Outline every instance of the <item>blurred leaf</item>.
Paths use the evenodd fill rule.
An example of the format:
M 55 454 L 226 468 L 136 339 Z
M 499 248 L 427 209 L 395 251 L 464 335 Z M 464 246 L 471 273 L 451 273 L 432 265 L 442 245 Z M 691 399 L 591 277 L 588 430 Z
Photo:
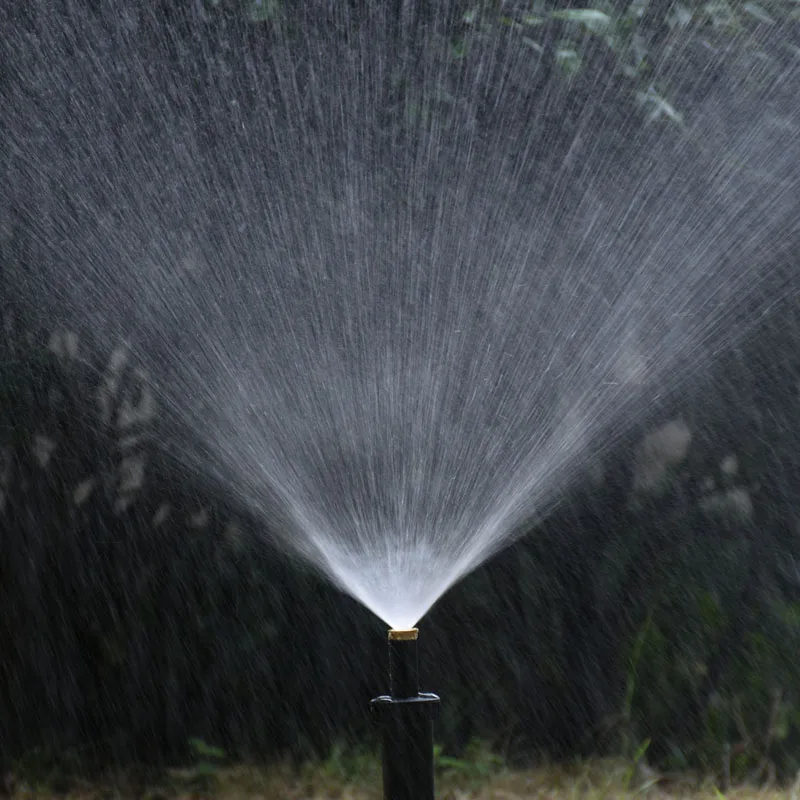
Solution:
M 679 3 L 673 6 L 666 18 L 667 23 L 670 28 L 686 28 L 692 21 L 694 16 L 693 11 Z
M 248 16 L 251 21 L 258 22 L 264 22 L 276 19 L 281 10 L 281 4 L 280 0 L 249 0 L 248 7 Z
M 522 37 L 522 43 L 526 46 L 541 54 L 545 53 L 545 48 L 541 45 L 532 39 L 528 37 Z
M 786 624 L 792 627 L 800 627 L 800 603 L 796 602 L 784 603 L 778 604 L 777 611 L 779 618 Z
M 714 629 L 716 631 L 723 627 L 725 620 L 719 603 L 712 593 L 705 591 L 698 592 L 697 602 L 699 613 L 702 621 L 706 627 Z
M 499 19 L 500 24 L 513 29 L 519 30 L 523 27 L 519 22 L 509 17 L 504 16 Z
M 638 101 L 648 113 L 648 120 L 651 122 L 657 121 L 663 117 L 679 124 L 683 123 L 682 115 L 666 100 L 658 94 L 652 86 L 645 92 L 637 92 L 636 96 Z
M 222 760 L 226 758 L 226 753 L 222 749 L 208 744 L 199 738 L 194 737 L 189 740 L 190 748 L 195 756 L 205 759 L 211 759 Z
M 735 13 L 729 4 L 723 0 L 716 0 L 713 2 L 707 3 L 703 8 L 704 13 L 708 16 L 715 28 L 720 28 L 735 27 L 737 23 L 737 18 Z
M 644 37 L 637 33 L 631 37 L 629 46 L 626 51 L 626 55 L 629 60 L 629 63 L 623 65 L 623 72 L 629 77 L 635 77 L 641 74 L 645 69 L 647 65 L 646 59 L 648 54 L 648 44 Z
M 744 11 L 765 24 L 774 24 L 775 20 L 768 14 L 764 8 L 757 4 L 752 2 L 747 2 L 742 7 Z
M 462 59 L 466 55 L 467 49 L 465 40 L 461 39 L 453 43 L 451 49 L 451 56 L 455 59 Z
M 567 76 L 572 77 L 579 71 L 581 64 L 581 56 L 574 48 L 558 48 L 555 53 L 555 57 L 557 62 Z
M 611 25 L 612 21 L 611 17 L 601 11 L 594 9 L 565 9 L 550 13 L 552 18 L 580 23 L 593 32 L 605 32 Z

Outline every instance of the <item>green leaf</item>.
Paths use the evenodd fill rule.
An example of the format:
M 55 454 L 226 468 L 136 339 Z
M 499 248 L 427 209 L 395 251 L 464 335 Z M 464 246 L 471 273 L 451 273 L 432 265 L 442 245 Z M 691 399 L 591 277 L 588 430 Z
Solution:
M 457 60 L 462 59 L 466 55 L 467 49 L 466 43 L 463 39 L 457 41 L 452 44 L 451 49 L 451 57 Z
M 589 30 L 593 32 L 604 32 L 611 26 L 612 22 L 611 17 L 601 11 L 594 9 L 566 9 L 552 12 L 551 18 L 575 22 L 583 25 Z
M 248 16 L 251 21 L 256 22 L 263 22 L 270 21 L 276 18 L 281 10 L 281 4 L 280 0 L 249 0 L 248 5 Z
M 700 591 L 696 597 L 697 604 L 699 613 L 704 625 L 715 630 L 719 630 L 723 626 L 725 621 L 720 604 L 712 593 L 708 591 Z
M 565 9 L 550 13 L 553 18 L 583 23 L 598 24 L 596 23 L 606 24 L 610 24 L 611 18 L 603 12 L 595 9 Z
M 650 746 L 651 740 L 648 738 L 643 741 L 638 748 L 634 756 L 634 760 L 637 761 L 644 757 Z
M 702 9 L 710 19 L 715 28 L 735 27 L 737 22 L 737 17 L 730 5 L 724 0 L 715 0 L 706 4 Z
M 800 603 L 783 603 L 779 604 L 777 609 L 779 617 L 787 625 L 793 627 L 800 627 Z
M 189 745 L 195 756 L 207 759 L 217 759 L 221 760 L 226 758 L 226 754 L 224 750 L 206 743 L 201 739 L 194 737 L 189 739 Z
M 684 28 L 690 25 L 693 19 L 693 14 L 692 10 L 679 3 L 672 7 L 672 9 L 666 19 L 667 23 L 670 28 Z
M 628 8 L 627 14 L 628 18 L 639 19 L 643 17 L 648 5 L 648 0 L 632 0 Z
M 499 19 L 500 24 L 515 30 L 519 30 L 523 27 L 519 22 L 509 17 L 504 16 Z
M 577 73 L 581 65 L 581 57 L 577 51 L 571 48 L 558 48 L 555 53 L 556 61 L 568 77 L 571 77 Z
M 463 770 L 469 767 L 469 763 L 465 760 L 443 755 L 438 758 L 439 767 L 457 770 Z
M 522 43 L 526 46 L 538 53 L 542 54 L 545 52 L 545 48 L 541 45 L 532 39 L 528 37 L 522 37 Z
M 645 92 L 637 92 L 636 98 L 639 102 L 648 112 L 648 121 L 653 122 L 665 117 L 669 120 L 682 125 L 683 120 L 682 115 L 666 100 L 657 93 L 652 86 Z
M 753 2 L 747 2 L 742 7 L 744 11 L 760 21 L 760 22 L 771 25 L 775 23 L 775 20 L 768 14 L 766 10 L 759 5 Z

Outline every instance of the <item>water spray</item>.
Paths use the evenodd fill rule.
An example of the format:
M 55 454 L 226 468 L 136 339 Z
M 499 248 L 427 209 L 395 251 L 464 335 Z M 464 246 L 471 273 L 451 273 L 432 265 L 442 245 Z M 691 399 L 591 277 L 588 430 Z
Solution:
M 371 711 L 383 733 L 382 755 L 383 771 L 383 800 L 434 800 L 434 774 L 433 723 L 438 713 L 440 700 L 437 695 L 419 691 L 418 628 L 407 629 L 390 629 L 388 633 L 389 663 L 389 694 L 380 696 L 371 701 Z

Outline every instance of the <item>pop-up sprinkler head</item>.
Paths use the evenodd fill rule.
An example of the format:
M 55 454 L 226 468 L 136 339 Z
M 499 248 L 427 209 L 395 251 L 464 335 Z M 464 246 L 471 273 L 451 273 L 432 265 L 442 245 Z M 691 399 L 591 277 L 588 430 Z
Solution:
M 389 656 L 389 694 L 372 699 L 371 710 L 378 723 L 383 729 L 383 800 L 434 800 L 433 721 L 437 715 L 440 701 L 438 695 L 419 692 L 419 678 L 417 645 L 418 629 L 391 629 L 388 634 Z

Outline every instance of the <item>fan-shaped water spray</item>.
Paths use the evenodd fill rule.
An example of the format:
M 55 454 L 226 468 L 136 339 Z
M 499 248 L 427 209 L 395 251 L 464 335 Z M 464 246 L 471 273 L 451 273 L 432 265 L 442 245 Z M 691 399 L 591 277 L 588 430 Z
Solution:
M 704 45 L 671 55 L 677 65 L 692 57 L 703 77 L 678 119 L 645 119 L 634 110 L 630 85 L 603 70 L 572 81 L 510 29 L 476 33 L 467 52 L 454 52 L 445 15 L 411 32 L 384 9 L 358 20 L 310 21 L 304 30 L 242 31 L 242 24 L 222 25 L 184 40 L 145 11 L 104 16 L 68 2 L 60 16 L 33 2 L 27 19 L 15 19 L 5 46 L 15 48 L 12 74 L 4 88 L 8 195 L 25 213 L 31 260 L 9 277 L 10 297 L 52 315 L 125 335 L 154 374 L 164 409 L 191 435 L 181 457 L 237 494 L 263 519 L 266 533 L 315 566 L 394 627 L 411 627 L 449 586 L 510 540 L 525 522 L 546 513 L 579 473 L 589 452 L 609 444 L 663 386 L 691 373 L 797 284 L 782 259 L 800 232 L 800 112 L 795 97 L 798 73 L 790 54 L 749 40 L 716 55 Z

